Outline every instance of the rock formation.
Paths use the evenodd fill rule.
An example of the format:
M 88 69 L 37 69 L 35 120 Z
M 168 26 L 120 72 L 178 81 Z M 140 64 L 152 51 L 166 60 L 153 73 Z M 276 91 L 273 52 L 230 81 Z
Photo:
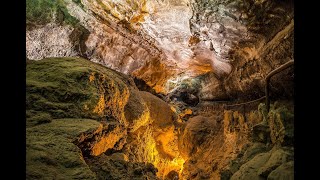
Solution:
M 244 2 L 235 0 L 227 1 L 205 1 L 195 0 L 177 1 L 173 0 L 157 1 L 102 1 L 98 0 L 94 1 L 83 0 L 79 1 L 64 0 L 53 2 L 46 0 L 27 0 L 27 58 L 32 59 L 41 59 L 47 57 L 57 57 L 80 56 L 101 64 L 123 73 L 134 76 L 144 81 L 157 92 L 166 94 L 173 91 L 182 85 L 184 80 L 196 79 L 201 85 L 197 87 L 197 95 L 204 99 L 223 99 L 227 97 L 234 98 L 249 94 L 246 91 L 254 91 L 251 96 L 260 96 L 263 91 L 263 81 L 266 74 L 276 67 L 293 58 L 293 3 L 289 1 L 262 1 L 252 0 Z M 282 92 L 289 85 L 280 78 L 277 82 L 276 92 Z M 285 94 L 293 95 L 290 91 Z
M 272 70 L 293 59 L 294 40 L 293 0 L 250 0 L 244 1 L 232 0 L 76 0 L 26 0 L 26 45 L 27 65 L 26 69 L 27 179 L 214 179 L 293 179 L 293 132 L 294 128 L 293 101 L 293 68 L 289 68 L 272 77 L 270 84 L 271 106 L 269 112 L 263 101 L 266 82 L 265 78 Z M 249 103 L 241 103 L 257 99 Z
M 53 58 L 37 61 L 27 61 L 27 157 L 28 161 L 27 168 L 27 178 L 44 178 L 47 172 L 50 177 L 72 178 L 99 179 L 114 178 L 127 179 L 131 177 L 142 177 L 156 178 L 156 172 L 159 177 L 167 175 L 171 171 L 180 171 L 184 162 L 179 153 L 177 143 L 178 133 L 175 127 L 176 117 L 167 103 L 155 96 L 147 92 L 139 91 L 131 78 L 112 70 L 84 59 L 74 58 Z M 122 167 L 114 167 L 114 158 L 116 153 L 122 153 L 124 157 L 121 161 Z M 36 167 L 49 164 L 54 166 L 42 172 Z M 122 175 L 127 167 L 132 168 L 132 174 Z M 113 172 L 102 168 L 109 168 L 111 165 L 117 172 Z M 44 155 L 43 160 L 38 160 L 37 153 Z M 69 167 L 74 169 L 74 173 L 66 172 Z M 59 157 L 61 153 L 69 159 Z M 136 172 L 135 168 L 140 168 L 142 172 Z M 62 152 L 54 148 L 64 148 Z M 146 162 L 153 164 L 147 165 L 143 164 Z M 86 169 L 87 173 L 81 170 Z M 55 172 L 57 167 L 59 171 Z M 56 173 L 60 173 L 59 177 Z

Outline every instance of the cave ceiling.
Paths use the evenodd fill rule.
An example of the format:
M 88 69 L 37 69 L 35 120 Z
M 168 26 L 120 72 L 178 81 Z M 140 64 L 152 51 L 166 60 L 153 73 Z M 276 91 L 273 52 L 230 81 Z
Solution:
M 265 75 L 276 67 L 293 58 L 293 1 L 281 1 L 249 0 L 245 1 L 233 0 L 119 0 L 83 0 L 79 1 L 63 0 L 64 17 L 59 19 L 59 13 L 53 13 L 53 20 L 48 23 L 40 25 L 27 31 L 27 58 L 36 60 L 48 57 L 81 56 L 144 81 L 157 92 L 165 94 L 173 92 L 183 84 L 188 84 L 196 89 L 197 95 L 203 99 L 216 99 L 233 96 L 253 90 L 260 94 Z M 63 23 L 67 17 L 65 12 L 77 21 L 76 25 Z

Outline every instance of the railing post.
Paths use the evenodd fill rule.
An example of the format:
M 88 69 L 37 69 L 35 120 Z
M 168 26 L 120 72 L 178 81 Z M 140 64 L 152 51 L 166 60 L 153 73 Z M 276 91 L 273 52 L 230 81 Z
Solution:
M 269 88 L 270 84 L 269 86 L 270 79 L 266 79 L 265 91 L 266 103 L 266 108 L 267 112 L 269 112 L 270 106 L 269 92 Z

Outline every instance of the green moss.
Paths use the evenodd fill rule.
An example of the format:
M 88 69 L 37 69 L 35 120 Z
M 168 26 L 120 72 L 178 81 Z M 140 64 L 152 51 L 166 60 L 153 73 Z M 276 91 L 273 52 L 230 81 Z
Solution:
M 50 22 L 56 21 L 59 23 L 64 23 L 69 24 L 73 26 L 77 24 L 79 21 L 74 17 L 70 15 L 63 0 L 26 0 L 26 17 L 27 27 L 30 28 L 35 25 L 44 25 Z M 53 18 L 56 17 L 55 19 Z
M 27 120 L 27 125 L 33 125 L 47 121 L 43 119 L 49 117 L 56 118 L 87 118 L 99 120 L 103 120 L 107 118 L 112 118 L 119 119 L 121 107 L 125 105 L 116 104 L 111 108 L 105 110 L 110 112 L 101 114 L 94 112 L 95 107 L 97 106 L 101 95 L 104 95 L 106 104 L 111 101 L 116 103 L 114 94 L 118 92 L 120 93 L 118 97 L 125 99 L 125 96 L 120 96 L 128 89 L 127 82 L 128 81 L 127 77 L 107 68 L 84 59 L 78 58 L 49 58 L 39 61 L 31 61 L 27 63 L 26 78 L 26 107 L 27 111 L 31 111 L 45 113 L 39 116 L 29 117 Z M 90 79 L 91 75 L 94 79 L 91 83 Z
M 93 131 L 99 127 L 99 123 L 97 121 L 86 119 L 58 119 L 53 121 L 50 123 L 44 124 L 33 127 L 27 128 L 26 137 L 26 145 L 27 149 L 26 158 L 26 173 L 27 179 L 95 179 L 95 175 L 89 168 L 83 159 L 79 148 L 71 142 L 80 134 L 89 131 Z
M 27 169 L 26 173 L 27 179 L 96 179 L 96 175 L 90 169 L 84 160 L 80 148 L 73 143 L 81 133 L 89 133 L 95 131 L 101 124 L 97 121 L 112 119 L 120 120 L 127 98 L 130 86 L 130 81 L 127 76 L 82 58 L 48 58 L 40 61 L 34 61 L 28 60 L 26 68 L 26 103 L 27 131 L 26 135 L 27 159 L 26 158 Z M 101 113 L 95 112 L 96 106 L 100 107 L 100 103 L 101 97 L 104 97 Z
M 54 12 L 56 12 L 57 6 L 57 5 L 56 1 L 50 0 L 26 0 L 26 15 L 27 23 L 34 22 L 37 24 L 45 24 L 51 21 L 53 17 Z
M 43 112 L 39 111 L 34 111 L 30 110 L 26 112 L 27 122 L 28 122 L 27 126 L 32 126 L 46 123 L 50 123 L 52 120 L 52 118 L 50 114 L 48 113 Z
M 58 1 L 58 7 L 59 9 L 63 14 L 64 19 L 63 17 L 64 22 L 73 26 L 74 26 L 79 23 L 79 20 L 74 17 L 73 16 L 69 14 L 68 9 L 67 10 L 66 5 L 64 1 L 62 0 L 58 0 L 57 3 Z

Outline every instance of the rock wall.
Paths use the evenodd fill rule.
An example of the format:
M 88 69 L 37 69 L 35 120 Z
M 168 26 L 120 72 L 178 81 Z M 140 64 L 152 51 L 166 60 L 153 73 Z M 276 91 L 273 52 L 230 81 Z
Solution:
M 50 15 L 46 22 L 39 22 L 36 15 L 31 14 L 36 10 L 31 8 L 27 9 L 31 17 L 27 18 L 31 22 L 27 23 L 27 37 L 26 41 L 27 49 L 27 58 L 34 60 L 38 60 L 47 57 L 61 57 L 78 56 L 87 58 L 94 62 L 101 64 L 123 73 L 127 74 L 131 74 L 135 73 L 137 77 L 145 80 L 149 86 L 154 87 L 158 91 L 162 91 L 163 82 L 162 78 L 165 78 L 166 71 L 160 71 L 150 72 L 140 68 L 150 65 L 155 69 L 160 66 L 164 66 L 161 70 L 165 70 L 167 65 L 160 61 L 164 58 L 164 54 L 155 47 L 151 38 L 146 35 L 143 36 L 131 27 L 130 23 L 125 20 L 115 16 L 110 11 L 111 7 L 108 7 L 99 1 L 83 1 L 76 3 L 70 0 L 65 0 L 56 2 L 55 8 L 51 8 Z M 39 0 L 35 4 L 40 7 L 47 0 Z M 76 19 L 72 24 L 67 21 L 69 17 Z M 26 3 L 35 6 L 31 0 Z M 145 79 L 150 76 L 152 79 Z M 61 14 L 60 10 L 64 10 Z
M 80 56 L 126 74 L 131 75 L 144 81 L 158 93 L 171 93 L 178 87 L 182 86 L 185 79 L 195 79 L 202 85 L 197 88 L 197 96 L 204 100 L 221 99 L 248 96 L 247 98 L 257 97 L 262 94 L 265 76 L 273 69 L 293 58 L 293 2 L 288 0 L 284 1 L 260 1 L 252 0 L 244 2 L 236 0 L 220 1 L 212 0 L 208 1 L 194 0 L 176 1 L 172 0 L 158 1 L 93 1 L 83 0 L 79 1 L 63 0 L 52 3 L 46 0 L 31 1 L 27 2 L 27 58 L 32 59 L 41 59 L 45 57 L 57 57 Z M 273 91 L 278 92 L 291 87 L 292 71 L 280 75 L 275 81 Z M 286 95 L 291 95 L 293 91 L 286 91 Z
M 292 172 L 293 113 L 292 104 L 275 103 L 267 114 L 263 105 L 245 106 L 227 109 L 225 105 L 207 101 L 218 100 L 241 100 L 258 98 L 264 95 L 264 79 L 269 72 L 286 62 L 293 59 L 294 37 L 293 2 L 289 0 L 278 1 L 252 0 L 245 1 L 233 0 L 184 0 L 140 1 L 82 0 L 27 0 L 27 29 L 26 33 L 27 73 L 27 161 L 27 174 L 29 179 L 42 178 L 47 173 L 50 177 L 96 179 L 160 178 L 167 179 L 227 179 L 260 178 L 278 179 Z M 291 68 L 273 77 L 271 83 L 271 94 L 273 98 L 291 98 L 293 94 L 293 69 Z M 63 162 L 55 148 L 59 147 L 59 142 L 69 148 L 63 153 L 70 153 L 70 158 Z M 138 91 L 135 81 L 151 92 L 157 93 L 158 97 L 146 92 Z M 36 169 L 49 164 L 54 168 L 43 172 Z M 75 169 L 75 174 L 65 171 L 70 167 Z M 76 134 L 69 134 L 69 130 L 74 128 Z M 41 153 L 40 159 L 36 157 L 35 153 Z M 86 123 L 90 128 L 81 127 Z M 61 138 L 50 143 L 54 138 Z
M 231 178 L 235 179 L 268 177 L 273 178 L 282 177 L 282 171 L 288 173 L 292 172 L 293 140 L 293 106 L 292 101 L 280 101 L 272 104 L 268 114 L 264 104 L 256 105 L 227 106 L 217 102 L 202 102 L 193 107 L 174 105 L 169 106 L 165 101 L 147 92 L 139 91 L 130 77 L 105 67 L 80 58 L 51 58 L 39 61 L 27 61 L 27 97 L 26 101 L 27 129 L 27 175 L 29 179 L 46 177 L 50 177 L 96 179 L 115 178 L 124 179 L 136 177 L 149 178 L 157 178 L 208 179 Z M 52 165 L 49 169 L 38 171 L 44 166 Z M 125 167 L 129 167 L 127 174 L 123 174 Z M 41 154 L 39 158 L 36 154 Z
M 36 169 L 40 166 L 46 166 L 51 163 L 52 167 L 45 171 L 49 177 L 56 177 L 55 173 L 59 172 L 59 177 L 71 178 L 98 179 L 114 178 L 127 179 L 131 177 L 141 178 L 146 177 L 154 179 L 158 177 L 165 177 L 171 172 L 175 175 L 181 171 L 184 161 L 178 149 L 178 132 L 176 126 L 177 117 L 166 102 L 147 92 L 139 91 L 131 78 L 123 74 L 81 58 L 50 58 L 39 61 L 27 61 L 27 97 L 26 101 L 27 127 L 27 174 L 29 179 L 36 178 L 42 178 L 47 175 Z M 121 167 L 114 167 L 118 152 L 123 155 L 127 161 L 119 160 Z M 36 153 L 44 154 L 43 160 L 37 161 Z M 125 166 L 131 167 L 129 174 L 123 174 Z M 109 167 L 116 171 L 110 173 Z M 68 159 L 59 159 L 69 155 Z M 59 148 L 65 149 L 60 153 Z M 79 174 L 71 174 L 75 171 Z M 59 140 L 50 141 L 55 138 Z M 40 147 L 36 143 L 41 143 Z M 87 173 L 86 177 L 83 172 Z M 152 163 L 147 165 L 144 163 Z
M 197 0 L 192 2 L 192 6 L 194 14 L 190 20 L 191 30 L 199 39 L 207 44 L 206 49 L 211 49 L 216 58 L 216 62 L 227 62 L 228 66 L 232 67 L 230 71 L 221 71 L 226 68 L 224 64 L 218 65 L 215 71 L 216 77 L 207 79 L 201 89 L 200 97 L 206 94 L 205 99 L 220 99 L 226 96 L 234 98 L 248 96 L 247 98 L 256 98 L 263 95 L 264 78 L 272 70 L 290 60 L 293 59 L 293 1 L 244 1 L 205 1 Z M 292 84 L 288 83 L 292 73 L 284 73 L 274 82 L 279 82 L 275 86 L 282 87 L 293 88 Z M 283 88 L 281 90 L 274 88 L 274 91 L 283 92 Z M 199 43 L 196 47 L 203 45 Z M 287 93 L 292 95 L 292 91 Z M 211 90 L 207 90 L 209 86 Z
M 286 174 L 293 173 L 293 136 L 292 132 L 293 128 L 293 106 L 292 101 L 281 101 L 273 103 L 268 114 L 263 103 L 257 102 L 249 104 L 236 106 L 228 106 L 224 103 L 212 102 L 203 102 L 192 108 L 191 118 L 187 120 L 182 120 L 179 136 L 179 150 L 185 161 L 182 174 L 182 179 L 252 179 L 275 178 L 283 177 L 280 172 L 283 170 Z M 294 178 L 290 175 L 288 179 Z
M 179 149 L 184 156 L 185 161 L 182 179 L 220 179 L 221 177 L 220 173 L 228 166 L 230 161 L 237 157 L 239 153 L 247 144 L 251 142 L 251 128 L 262 121 L 262 117 L 258 110 L 248 109 L 244 112 L 242 108 L 233 108 L 229 110 L 222 104 L 216 103 L 208 104 L 210 103 L 201 103 L 193 108 L 193 117 L 184 122 L 183 123 L 179 137 Z

